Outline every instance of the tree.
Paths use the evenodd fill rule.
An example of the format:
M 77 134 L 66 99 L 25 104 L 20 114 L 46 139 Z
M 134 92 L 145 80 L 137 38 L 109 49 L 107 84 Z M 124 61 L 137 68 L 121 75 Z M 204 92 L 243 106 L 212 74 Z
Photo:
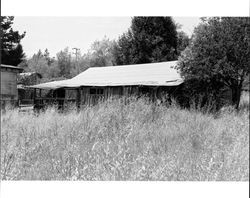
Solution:
M 116 41 L 110 40 L 105 36 L 102 40 L 96 40 L 91 46 L 87 53 L 83 54 L 84 55 L 78 54 L 78 60 L 74 59 L 72 61 L 70 72 L 71 77 L 73 77 L 89 68 L 90 67 L 99 67 L 110 66 L 114 65 L 114 61 L 113 50 L 115 42 Z
M 60 77 L 59 75 L 60 71 L 58 66 L 58 62 L 53 58 L 50 58 L 48 50 L 45 50 L 44 54 L 39 48 L 39 51 L 35 54 L 29 59 L 24 61 L 20 64 L 20 67 L 25 68 L 23 69 L 27 72 L 36 72 L 42 75 L 43 79 L 41 80 L 44 82 L 51 81 L 51 79 Z
M 59 71 L 59 76 L 62 77 L 68 78 L 70 77 L 71 63 L 72 63 L 71 60 L 71 55 L 69 51 L 69 48 L 68 47 L 66 48 L 62 51 L 61 51 L 58 53 L 57 54 L 58 65 Z
M 36 72 L 42 75 L 44 79 L 49 77 L 49 68 L 48 63 L 41 50 L 40 50 L 35 54 L 28 60 L 27 61 L 27 68 L 25 68 L 26 71 L 31 72 Z
M 181 52 L 185 50 L 185 49 L 188 45 L 190 40 L 188 36 L 185 32 L 181 31 L 178 31 L 177 36 L 177 51 L 178 57 L 181 53 Z
M 222 84 L 228 87 L 232 90 L 232 102 L 235 107 L 238 108 L 240 99 L 243 81 L 249 73 L 250 58 L 249 47 L 249 18 L 231 17 L 224 17 L 220 18 L 216 18 L 203 18 L 201 23 L 195 30 L 190 45 L 182 54 L 177 67 L 180 71 L 185 80 L 196 79 L 199 81 L 205 81 L 207 85 L 215 84 L 214 88 L 220 88 L 219 84 Z
M 88 68 L 90 67 L 90 57 L 89 53 L 82 55 L 80 51 L 80 50 L 76 52 L 78 54 L 75 54 L 75 58 L 71 60 L 70 77 L 73 77 L 84 71 Z
M 115 56 L 116 63 L 121 64 L 136 64 L 145 63 L 166 61 L 175 60 L 177 57 L 177 34 L 176 25 L 173 21 L 171 17 L 134 17 L 130 28 L 127 33 L 123 34 L 119 39 L 115 47 L 114 57 Z
M 116 43 L 114 43 L 113 54 L 116 66 L 117 65 L 123 65 L 132 64 L 133 62 L 133 36 L 131 30 L 128 30 L 128 31 L 122 34 L 122 37 L 121 35 Z
M 50 54 L 47 48 L 46 48 L 43 55 L 45 58 L 49 66 L 55 61 L 55 59 L 50 57 Z
M 72 62 L 72 66 L 70 70 L 70 76 L 73 77 L 84 71 L 90 67 L 90 56 L 89 54 L 85 54 L 81 56 L 79 56 L 79 57 L 77 61 L 78 61 L 77 63 L 76 60 L 73 60 Z
M 21 39 L 23 39 L 25 35 L 25 31 L 23 34 L 19 34 L 19 32 L 18 31 L 14 31 L 11 26 L 12 26 L 14 18 L 13 16 L 1 16 L 1 63 L 9 65 L 13 65 L 16 66 L 20 63 L 21 63 L 25 56 L 24 52 L 23 54 L 23 49 L 21 44 L 20 43 Z
M 89 49 L 90 61 L 90 67 L 97 67 L 108 66 L 112 66 L 113 64 L 113 55 L 112 53 L 114 45 L 114 41 L 109 40 L 106 36 L 100 41 L 95 41 L 91 46 L 90 51 Z

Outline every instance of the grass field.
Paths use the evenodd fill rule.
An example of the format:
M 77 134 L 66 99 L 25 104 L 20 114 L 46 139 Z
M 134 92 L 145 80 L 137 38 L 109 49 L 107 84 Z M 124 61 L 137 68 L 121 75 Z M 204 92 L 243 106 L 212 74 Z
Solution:
M 6 180 L 141 180 L 194 181 L 249 181 L 249 100 L 241 103 L 242 109 L 238 112 L 226 107 L 218 116 L 193 110 L 181 109 L 175 105 L 168 107 L 154 105 L 142 99 L 133 101 L 126 105 L 117 100 L 111 103 L 107 102 L 93 107 L 87 107 L 79 112 L 72 110 L 65 113 L 59 113 L 52 108 L 38 115 L 31 113 L 23 113 L 13 109 L 1 115 L 1 179 Z M 245 95 L 244 101 L 249 98 Z

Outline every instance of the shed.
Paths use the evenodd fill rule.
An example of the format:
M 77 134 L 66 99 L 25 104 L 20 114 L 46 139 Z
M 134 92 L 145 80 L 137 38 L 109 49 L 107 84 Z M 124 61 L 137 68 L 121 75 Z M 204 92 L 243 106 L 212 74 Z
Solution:
M 18 99 L 17 82 L 17 74 L 22 72 L 23 70 L 22 68 L 16 67 L 14 66 L 1 64 L 1 106 L 4 105 L 4 107 L 6 103 L 17 104 Z
M 43 95 L 41 90 L 51 90 L 55 93 L 50 96 L 54 99 L 57 98 L 60 100 L 75 100 L 78 105 L 91 104 L 95 104 L 97 101 L 111 97 L 118 96 L 145 95 L 153 99 L 162 99 L 170 94 L 176 93 L 177 89 L 183 82 L 183 80 L 175 68 L 177 61 L 171 61 L 167 62 L 131 65 L 99 67 L 94 67 L 90 68 L 71 79 L 51 82 L 30 86 L 35 89 L 39 89 L 39 96 L 35 95 L 37 100 L 44 100 L 49 98 L 43 99 L 41 96 Z

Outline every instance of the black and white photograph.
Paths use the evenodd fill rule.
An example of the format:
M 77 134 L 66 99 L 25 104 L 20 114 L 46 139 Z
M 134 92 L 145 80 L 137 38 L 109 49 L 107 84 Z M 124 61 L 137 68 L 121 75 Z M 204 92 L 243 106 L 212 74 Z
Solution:
M 27 181 L 84 182 L 98 181 L 104 184 L 111 182 L 162 182 L 166 184 L 173 182 L 187 183 L 191 182 L 238 182 L 249 183 L 249 103 L 250 59 L 250 25 L 249 16 L 190 16 L 170 15 L 167 11 L 165 15 L 89 16 L 60 16 L 53 15 L 35 16 L 7 14 L 1 17 L 1 182 Z

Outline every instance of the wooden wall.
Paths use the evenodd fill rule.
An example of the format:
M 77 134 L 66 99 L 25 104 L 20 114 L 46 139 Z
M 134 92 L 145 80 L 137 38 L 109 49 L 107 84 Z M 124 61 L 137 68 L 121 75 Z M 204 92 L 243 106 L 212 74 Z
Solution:
M 10 71 L 6 71 L 3 69 L 1 69 L 1 99 L 6 99 L 16 100 L 18 99 L 17 82 L 17 73 Z
M 148 97 L 153 100 L 165 98 L 168 98 L 170 94 L 174 92 L 176 87 L 160 87 L 138 86 L 117 86 L 115 87 L 84 87 L 78 88 L 79 89 L 79 93 L 78 98 L 80 105 L 84 105 L 97 104 L 99 100 L 100 101 L 105 100 L 109 98 L 115 98 L 123 96 L 127 97 L 134 96 L 140 96 L 144 95 Z M 76 90 L 77 93 L 77 89 Z
M 176 92 L 177 87 L 168 87 L 146 86 L 127 86 L 105 87 L 86 87 L 74 88 L 62 88 L 54 90 L 52 95 L 45 97 L 39 94 L 36 94 L 37 96 L 40 95 L 39 97 L 35 97 L 34 103 L 40 105 L 40 103 L 45 106 L 47 104 L 52 104 L 50 101 L 54 104 L 58 103 L 60 106 L 64 107 L 70 104 L 74 103 L 78 107 L 89 105 L 94 105 L 101 101 L 114 98 L 136 96 L 134 97 L 147 96 L 151 100 L 157 102 L 168 102 L 167 99 L 174 95 L 175 90 Z M 61 89 L 64 93 L 64 95 L 58 95 Z

